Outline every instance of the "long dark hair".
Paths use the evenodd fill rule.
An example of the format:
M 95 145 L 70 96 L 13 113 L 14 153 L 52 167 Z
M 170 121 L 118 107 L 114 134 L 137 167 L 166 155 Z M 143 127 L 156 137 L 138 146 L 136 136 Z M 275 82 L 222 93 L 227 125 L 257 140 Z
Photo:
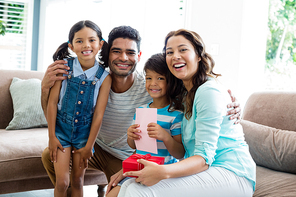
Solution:
M 90 28 L 96 32 L 98 37 L 99 37 L 100 42 L 103 38 L 102 37 L 102 32 L 100 28 L 94 23 L 93 22 L 88 20 L 83 20 L 85 21 L 80 21 L 73 25 L 72 28 L 71 28 L 68 36 L 68 42 L 64 42 L 65 43 L 61 44 L 53 55 L 53 60 L 62 60 L 62 59 L 71 57 L 71 56 L 68 49 L 68 43 L 69 42 L 71 45 L 74 38 L 75 34 L 75 33 L 86 27 Z M 108 55 L 107 50 L 103 50 L 104 48 L 108 48 L 108 44 L 105 40 L 99 55 L 99 59 L 101 64 L 102 64 L 106 67 L 108 60 Z
M 165 54 L 163 53 L 159 53 L 152 55 L 146 62 L 143 69 L 145 74 L 148 70 L 153 71 L 161 75 L 165 76 L 165 77 L 167 81 L 167 85 L 166 96 L 170 103 L 170 105 L 168 109 L 168 111 L 179 110 L 183 111 L 184 109 L 182 102 L 177 102 L 175 101 L 177 93 L 177 92 L 181 92 L 179 87 L 172 87 L 172 85 L 178 84 L 174 81 L 178 80 L 180 80 L 175 77 L 174 77 L 168 68 L 167 63 L 166 65 Z M 170 91 L 167 90 L 174 89 L 175 91 L 174 93 Z
M 198 67 L 197 72 L 193 75 L 192 80 L 193 87 L 188 91 L 184 87 L 183 82 L 178 81 L 174 81 L 178 83 L 174 85 L 174 88 L 179 88 L 179 85 L 183 87 L 179 93 L 177 90 L 178 96 L 177 102 L 181 101 L 185 103 L 186 108 L 185 109 L 185 115 L 186 119 L 190 119 L 192 115 L 193 102 L 194 100 L 195 94 L 197 90 L 201 85 L 207 81 L 209 76 L 214 77 L 222 76 L 219 74 L 214 74 L 213 70 L 215 63 L 213 59 L 210 55 L 211 54 L 206 53 L 204 43 L 200 36 L 195 32 L 184 29 L 181 29 L 176 31 L 172 31 L 166 36 L 165 41 L 165 45 L 163 51 L 166 52 L 166 48 L 169 37 L 170 38 L 173 36 L 178 36 L 180 35 L 186 38 L 194 46 L 195 52 L 201 59 L 202 60 L 198 62 Z M 176 92 L 176 90 L 172 89 L 171 88 L 172 93 Z

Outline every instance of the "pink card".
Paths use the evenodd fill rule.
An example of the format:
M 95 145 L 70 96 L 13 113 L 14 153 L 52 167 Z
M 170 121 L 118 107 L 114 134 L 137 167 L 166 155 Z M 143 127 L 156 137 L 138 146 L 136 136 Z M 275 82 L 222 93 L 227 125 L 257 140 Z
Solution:
M 145 151 L 157 154 L 158 153 L 157 146 L 157 142 L 155 138 L 150 138 L 148 135 L 147 129 L 147 125 L 152 122 L 155 123 L 157 123 L 157 108 L 136 108 L 136 118 L 135 123 L 140 125 L 139 129 L 141 130 L 141 133 L 138 134 L 141 135 L 141 139 L 139 140 L 135 140 L 136 147 L 138 150 Z

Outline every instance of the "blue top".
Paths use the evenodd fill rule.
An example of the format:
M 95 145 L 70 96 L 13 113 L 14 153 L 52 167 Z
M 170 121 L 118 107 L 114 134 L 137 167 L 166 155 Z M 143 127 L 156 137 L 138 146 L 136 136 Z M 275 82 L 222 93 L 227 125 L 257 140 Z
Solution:
M 223 167 L 233 172 L 239 176 L 247 178 L 252 184 L 255 192 L 256 170 L 256 166 L 249 152 L 249 148 L 244 139 L 244 134 L 240 124 L 234 124 L 234 120 L 230 120 L 228 115 L 226 117 L 227 108 L 227 104 L 232 102 L 226 89 L 221 86 L 214 78 L 210 77 L 207 82 L 206 82 L 197 89 L 194 100 L 192 112 L 192 117 L 188 120 L 184 117 L 182 123 L 182 140 L 186 151 L 185 158 L 195 155 L 201 155 L 209 166 Z
M 169 105 L 165 107 L 160 109 L 157 109 L 157 124 L 158 124 L 164 129 L 172 136 L 179 135 L 181 134 L 181 122 L 183 117 L 183 113 L 182 112 L 177 110 L 173 111 L 168 111 L 168 109 Z M 158 154 L 151 153 L 146 151 L 136 150 L 136 153 L 144 155 L 146 154 L 150 154 L 153 156 L 157 156 L 164 157 L 165 159 L 165 164 L 174 163 L 179 161 L 172 156 L 171 156 L 165 145 L 163 141 L 159 140 L 157 140 L 157 144 Z M 152 102 L 149 103 L 139 107 L 140 108 L 150 108 L 150 106 L 149 106 Z M 135 113 L 134 119 L 135 120 L 136 115 Z M 133 122 L 134 125 L 134 120 Z
M 98 62 L 96 60 L 94 66 L 84 71 L 83 71 L 80 63 L 79 62 L 78 58 L 76 56 L 73 61 L 73 76 L 81 79 L 94 80 L 97 71 L 99 66 L 100 66 Z M 94 92 L 94 96 L 93 107 L 97 106 L 96 105 L 99 90 L 104 80 L 109 73 L 105 70 L 101 77 L 101 78 L 96 84 Z M 63 80 L 61 88 L 59 98 L 58 107 L 59 111 L 61 109 L 62 101 L 66 91 L 67 84 L 67 80 Z M 63 75 L 66 76 L 68 75 Z

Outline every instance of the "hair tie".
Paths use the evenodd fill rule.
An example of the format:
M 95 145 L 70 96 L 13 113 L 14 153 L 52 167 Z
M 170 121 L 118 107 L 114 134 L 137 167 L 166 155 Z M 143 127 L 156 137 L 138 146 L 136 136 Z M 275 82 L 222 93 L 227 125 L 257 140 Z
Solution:
M 102 37 L 102 41 L 104 41 L 105 43 L 105 41 Z
M 71 44 L 69 43 L 71 42 L 67 41 L 68 44 Z

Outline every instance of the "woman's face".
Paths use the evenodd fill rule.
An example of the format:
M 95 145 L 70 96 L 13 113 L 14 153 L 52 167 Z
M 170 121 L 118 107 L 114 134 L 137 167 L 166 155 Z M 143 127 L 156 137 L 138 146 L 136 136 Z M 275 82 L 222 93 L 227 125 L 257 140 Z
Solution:
M 183 36 L 179 35 L 177 36 L 173 36 L 168 39 L 166 47 L 166 61 L 169 69 L 173 75 L 180 79 L 184 82 L 188 81 L 190 82 L 192 78 L 192 77 L 197 71 L 198 67 L 198 63 L 200 59 L 196 53 L 194 47 L 189 40 L 188 40 Z

